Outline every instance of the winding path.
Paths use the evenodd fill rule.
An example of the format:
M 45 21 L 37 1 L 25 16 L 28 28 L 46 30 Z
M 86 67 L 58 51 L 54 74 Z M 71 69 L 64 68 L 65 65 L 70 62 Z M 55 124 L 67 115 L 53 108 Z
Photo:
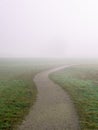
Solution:
M 65 68 L 69 67 L 71 67 L 67 65 L 65 66 L 43 72 L 40 73 L 35 76 L 34 80 L 38 89 L 38 95 L 37 100 L 35 104 L 31 109 L 29 114 L 25 119 L 21 125 L 19 126 L 18 130 L 80 130 L 79 126 L 78 117 L 73 104 L 71 100 L 70 99 L 69 95 L 56 84 L 51 81 L 48 77 L 49 74 L 55 71 Z

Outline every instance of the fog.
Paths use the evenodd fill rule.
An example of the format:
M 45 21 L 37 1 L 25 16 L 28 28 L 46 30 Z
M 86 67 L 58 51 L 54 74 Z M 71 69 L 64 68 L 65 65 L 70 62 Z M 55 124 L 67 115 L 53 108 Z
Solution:
M 85 58 L 98 58 L 98 1 L 96 0 L 0 0 L 0 57 L 59 57 L 64 58 L 68 57 Z

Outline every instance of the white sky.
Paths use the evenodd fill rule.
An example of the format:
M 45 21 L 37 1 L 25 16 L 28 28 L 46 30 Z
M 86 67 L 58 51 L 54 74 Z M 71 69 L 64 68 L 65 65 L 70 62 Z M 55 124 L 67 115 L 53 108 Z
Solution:
M 55 57 L 93 57 L 98 58 L 98 0 L 0 0 L 0 57 Z

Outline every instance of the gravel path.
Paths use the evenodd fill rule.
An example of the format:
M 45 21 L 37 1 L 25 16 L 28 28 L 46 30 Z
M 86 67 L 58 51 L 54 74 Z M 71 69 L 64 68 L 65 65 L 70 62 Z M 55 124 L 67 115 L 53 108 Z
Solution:
M 68 67 L 70 67 L 66 65 L 66 66 L 61 67 L 54 69 L 43 72 L 40 73 L 35 76 L 34 80 L 38 89 L 38 94 L 37 101 L 33 107 L 31 109 L 29 114 L 25 119 L 21 125 L 19 126 L 18 130 L 80 130 L 79 126 L 78 117 L 73 104 L 69 97 L 69 95 L 56 84 L 51 81 L 48 77 L 49 74 L 60 69 L 62 69 Z

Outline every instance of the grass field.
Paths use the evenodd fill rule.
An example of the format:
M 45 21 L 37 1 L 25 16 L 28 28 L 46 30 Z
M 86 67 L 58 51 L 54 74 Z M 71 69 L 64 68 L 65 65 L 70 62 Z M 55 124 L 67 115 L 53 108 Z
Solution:
M 77 111 L 79 115 L 80 121 L 81 130 L 98 130 L 98 64 L 96 65 L 82 65 L 70 67 L 58 72 L 56 72 L 50 75 L 50 78 L 60 85 L 61 87 L 69 93 L 76 107 Z
M 53 62 L 53 63 L 47 60 L 35 59 L 0 59 L 0 130 L 12 130 L 17 124 L 17 123 L 21 122 L 23 118 L 28 112 L 31 105 L 35 102 L 37 94 L 37 90 L 35 85 L 33 81 L 33 76 L 34 78 L 35 74 L 41 71 L 52 67 L 55 66 L 55 62 Z
M 47 69 L 55 67 L 59 65 L 71 64 L 74 63 L 72 60 L 65 60 L 43 59 L 33 59 L 27 58 L 29 59 L 19 58 L 21 59 L 16 58 L 12 59 L 13 58 L 7 59 L 9 58 L 2 59 L 1 57 L 0 62 L 0 130 L 11 130 L 16 128 L 17 124 L 21 123 L 21 122 L 26 114 L 28 114 L 30 108 L 34 103 L 36 101 L 37 93 L 37 89 L 33 81 L 34 76 L 39 72 Z M 98 87 L 97 89 L 98 84 L 97 80 L 98 72 L 98 67 L 96 66 L 80 66 L 78 67 L 71 67 L 70 69 L 66 69 L 53 75 L 52 78 L 58 83 L 65 89 L 69 92 L 75 103 L 78 109 L 77 109 L 80 115 L 81 127 L 86 130 L 91 129 L 97 130 L 98 128 L 97 122 L 98 114 L 97 108 L 98 106 L 97 100 L 98 102 Z M 76 62 L 75 60 L 75 63 L 77 63 L 81 61 Z

